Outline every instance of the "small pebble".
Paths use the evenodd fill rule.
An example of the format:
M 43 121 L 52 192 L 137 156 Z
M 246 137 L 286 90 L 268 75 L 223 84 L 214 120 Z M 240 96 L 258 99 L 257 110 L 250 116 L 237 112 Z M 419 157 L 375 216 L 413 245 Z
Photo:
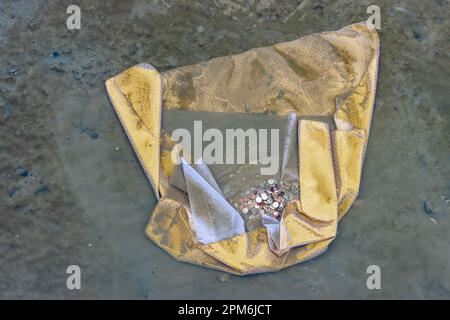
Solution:
M 228 282 L 230 278 L 229 274 L 222 273 L 218 275 L 218 279 L 222 282 Z
M 427 215 L 433 215 L 435 213 L 432 207 L 431 208 L 431 204 L 427 201 L 424 201 L 423 204 L 423 209 Z
M 18 72 L 18 68 L 12 68 L 14 69 L 10 69 L 8 73 L 13 76 L 16 76 Z

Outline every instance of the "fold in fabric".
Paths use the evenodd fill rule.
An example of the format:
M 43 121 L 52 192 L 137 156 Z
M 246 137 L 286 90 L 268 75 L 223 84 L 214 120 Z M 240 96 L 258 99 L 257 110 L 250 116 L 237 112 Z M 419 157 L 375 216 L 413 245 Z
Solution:
M 280 221 L 266 214 L 262 214 L 262 223 L 266 229 L 269 241 L 270 248 L 275 254 L 280 255 L 284 254 L 290 247 L 290 239 L 288 231 L 283 220 Z
M 284 139 L 283 152 L 279 182 L 288 182 L 297 183 L 299 182 L 298 167 L 298 143 L 297 138 L 298 118 L 297 114 L 293 113 L 289 113 L 288 120 L 287 131 L 286 135 Z
M 201 160 L 196 163 L 194 168 L 183 159 L 181 159 L 182 166 L 190 207 L 190 217 L 189 219 L 195 233 L 197 241 L 203 244 L 215 242 L 236 236 L 245 233 L 244 221 L 237 211 L 227 202 L 215 180 L 208 168 Z

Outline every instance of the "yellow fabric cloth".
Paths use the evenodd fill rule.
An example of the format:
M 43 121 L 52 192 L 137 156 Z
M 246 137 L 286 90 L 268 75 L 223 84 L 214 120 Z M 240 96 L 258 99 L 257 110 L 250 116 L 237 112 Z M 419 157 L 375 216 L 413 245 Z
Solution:
M 159 200 L 145 230 L 147 236 L 176 259 L 240 275 L 278 270 L 312 258 L 325 251 L 336 235 L 338 221 L 348 211 L 358 194 L 363 163 L 370 127 L 375 96 L 379 51 L 379 41 L 376 31 L 361 23 L 348 26 L 338 31 L 315 34 L 292 41 L 250 50 L 241 54 L 222 57 L 160 73 L 148 64 L 137 65 L 106 81 L 106 86 L 110 99 Z M 168 181 L 174 167 L 169 156 L 174 143 L 161 127 L 161 112 L 166 109 L 244 113 L 275 113 L 282 116 L 294 111 L 300 116 L 298 133 L 300 200 L 289 204 L 285 209 L 284 222 L 290 237 L 290 249 L 282 253 L 275 253 L 269 247 L 266 230 L 262 228 L 228 239 L 204 245 L 197 242 L 189 223 L 186 205 Z M 316 116 L 333 118 L 334 126 L 315 120 Z

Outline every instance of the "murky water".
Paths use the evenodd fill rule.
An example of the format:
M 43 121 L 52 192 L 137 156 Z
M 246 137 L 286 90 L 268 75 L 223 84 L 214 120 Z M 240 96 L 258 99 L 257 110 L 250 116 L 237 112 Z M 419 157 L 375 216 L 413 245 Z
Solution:
M 82 30 L 68 32 L 63 19 L 67 5 L 64 1 L 2 2 L 0 43 L 0 125 L 0 297 L 63 298 L 188 298 L 192 299 L 235 298 L 289 299 L 302 298 L 450 298 L 450 242 L 448 230 L 450 209 L 450 112 L 448 82 L 450 74 L 449 1 L 378 1 L 382 11 L 381 44 L 382 49 L 376 106 L 363 175 L 360 197 L 340 225 L 337 238 L 325 254 L 309 262 L 275 273 L 244 277 L 226 276 L 214 271 L 176 261 L 146 238 L 143 231 L 155 203 L 155 198 L 105 93 L 103 80 L 134 64 L 148 61 L 160 71 L 295 38 L 315 32 L 338 29 L 348 24 L 366 19 L 366 9 L 371 1 L 204 1 L 82 1 Z M 66 266 L 78 264 L 82 270 L 82 291 L 66 290 Z M 382 269 L 382 290 L 368 290 L 366 268 L 374 263 Z

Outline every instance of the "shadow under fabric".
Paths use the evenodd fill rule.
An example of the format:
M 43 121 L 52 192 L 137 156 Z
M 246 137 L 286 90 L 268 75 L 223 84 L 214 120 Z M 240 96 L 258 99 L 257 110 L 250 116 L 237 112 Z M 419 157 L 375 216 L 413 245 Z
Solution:
M 338 221 L 344 216 L 358 195 L 365 151 L 369 135 L 375 97 L 379 52 L 379 41 L 376 31 L 362 23 L 351 25 L 337 31 L 315 34 L 292 41 L 250 50 L 241 54 L 223 57 L 160 73 L 148 64 L 141 64 L 130 68 L 105 82 L 111 101 L 159 201 L 145 230 L 146 235 L 176 259 L 239 275 L 276 271 L 315 257 L 325 251 L 336 235 Z M 278 253 L 272 248 L 265 228 L 260 228 L 216 242 L 202 244 L 197 240 L 189 222 L 188 201 L 182 192 L 170 184 L 170 178 L 176 168 L 171 159 L 171 150 L 176 144 L 161 127 L 161 113 L 165 110 L 204 111 L 234 113 L 272 113 L 283 117 L 293 112 L 298 115 L 298 167 L 300 199 L 287 205 L 283 214 L 285 232 L 290 236 L 287 250 Z M 332 119 L 332 126 L 313 117 L 328 117 Z

